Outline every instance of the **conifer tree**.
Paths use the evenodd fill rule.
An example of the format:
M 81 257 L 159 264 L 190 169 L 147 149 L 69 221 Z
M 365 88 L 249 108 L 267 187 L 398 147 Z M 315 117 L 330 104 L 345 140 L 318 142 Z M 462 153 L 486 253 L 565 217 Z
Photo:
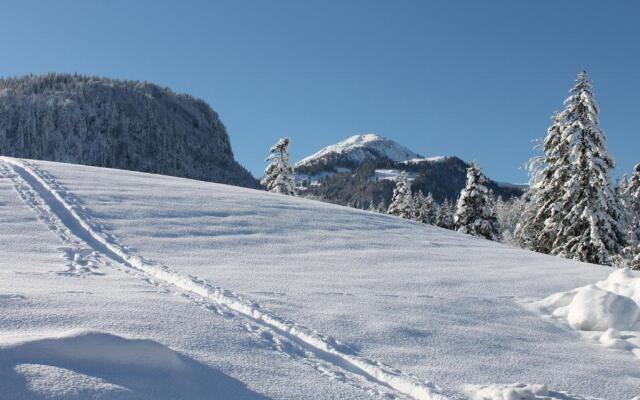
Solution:
M 415 214 L 414 218 L 417 222 L 426 223 L 427 219 L 425 213 L 425 207 L 424 209 L 426 199 L 421 190 L 419 190 L 417 194 L 413 198 L 413 205 Z
M 387 211 L 388 214 L 398 216 L 407 219 L 413 219 L 414 215 L 412 195 L 410 185 L 408 182 L 406 173 L 402 172 L 398 178 L 393 194 L 391 202 Z
M 636 268 L 640 266 L 640 177 L 640 163 L 635 166 L 634 172 L 630 179 L 626 179 L 626 174 L 620 186 L 620 196 L 626 212 L 627 231 L 628 247 L 626 251 L 632 258 Z
M 447 229 L 454 229 L 453 216 L 455 211 L 449 199 L 445 199 L 441 205 L 437 208 L 436 212 L 435 221 L 435 225 Z
M 485 185 L 486 180 L 475 160 L 467 170 L 467 179 L 465 188 L 461 192 L 460 197 L 458 201 L 454 218 L 456 229 L 460 232 L 483 237 L 490 240 L 499 240 L 499 231 L 491 194 Z
M 385 199 L 383 198 L 378 205 L 377 210 L 380 213 L 387 213 L 387 207 Z
M 625 193 L 629 184 L 629 179 L 627 175 L 628 174 L 623 174 L 623 175 L 619 183 L 618 184 L 617 189 L 620 194 Z M 637 169 L 638 165 L 638 163 L 636 166 Z
M 288 150 L 290 142 L 290 138 L 281 138 L 275 145 L 271 147 L 269 155 L 265 161 L 269 163 L 265 170 L 265 174 L 260 183 L 265 186 L 268 191 L 288 195 L 295 195 L 295 189 L 293 175 L 293 169 L 290 163 L 290 158 Z
M 436 214 L 436 208 L 432 193 L 430 191 L 424 200 L 422 205 L 425 222 L 426 223 L 433 225 L 435 224 Z
M 553 247 L 556 232 L 554 227 L 565 217 L 556 206 L 561 200 L 564 193 L 564 184 L 571 178 L 573 168 L 567 142 L 561 139 L 564 128 L 564 123 L 561 115 L 557 113 L 553 116 L 552 123 L 547 132 L 543 145 L 544 156 L 531 159 L 529 167 L 531 174 L 530 190 L 524 196 L 529 198 L 522 223 L 516 228 L 515 235 L 517 239 L 525 248 L 544 253 L 550 253 Z
M 562 185 L 563 190 L 561 199 L 554 203 L 551 215 L 545 222 L 545 230 L 553 240 L 550 253 L 586 262 L 605 264 L 612 264 L 627 243 L 621 222 L 624 216 L 610 178 L 610 172 L 615 166 L 607 151 L 605 136 L 599 126 L 598 116 L 599 110 L 593 98 L 591 83 L 584 71 L 579 74 L 570 96 L 565 102 L 565 110 L 561 113 L 562 125 L 561 146 L 566 146 L 570 165 L 561 164 L 561 168 L 553 174 L 568 178 Z

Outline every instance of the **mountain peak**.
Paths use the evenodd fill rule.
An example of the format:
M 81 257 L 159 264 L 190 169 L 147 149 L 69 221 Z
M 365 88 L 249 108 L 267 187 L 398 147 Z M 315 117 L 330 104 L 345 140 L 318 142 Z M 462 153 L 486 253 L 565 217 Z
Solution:
M 319 151 L 299 161 L 295 166 L 309 166 L 321 164 L 327 164 L 331 161 L 337 161 L 341 164 L 360 163 L 364 161 L 368 161 L 380 159 L 388 159 L 397 162 L 421 157 L 420 155 L 391 140 L 372 133 L 366 133 L 352 136 L 335 144 L 324 147 Z

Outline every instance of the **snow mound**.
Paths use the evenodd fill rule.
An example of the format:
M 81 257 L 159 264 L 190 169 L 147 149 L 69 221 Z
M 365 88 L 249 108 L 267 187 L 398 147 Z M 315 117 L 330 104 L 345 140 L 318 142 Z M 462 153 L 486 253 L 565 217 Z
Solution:
M 296 166 L 316 164 L 321 160 L 328 157 L 334 157 L 340 155 L 344 155 L 348 161 L 355 162 L 360 162 L 382 158 L 387 158 L 395 162 L 411 159 L 421 158 L 421 156 L 391 140 L 385 138 L 374 134 L 363 134 L 361 135 L 355 135 L 335 144 L 323 148 L 319 151 L 299 161 Z
M 201 400 L 211 399 L 214 392 L 215 398 L 228 399 L 265 400 L 266 397 L 248 389 L 244 383 L 174 351 L 160 343 L 147 339 L 130 339 L 106 332 L 85 330 L 72 330 L 61 335 L 27 339 L 10 343 L 0 343 L 0 399 L 54 399 L 77 400 L 94 399 L 127 400 L 173 400 L 178 399 Z
M 528 400 L 547 399 L 548 391 L 544 385 L 530 384 L 523 384 L 518 383 L 510 385 L 470 385 L 466 387 L 466 390 L 469 395 L 471 400 Z
M 548 400 L 559 399 L 566 400 L 581 400 L 585 398 L 566 393 L 553 391 L 548 390 L 545 385 L 535 384 L 530 384 L 514 383 L 516 384 L 502 385 L 493 384 L 491 385 L 469 385 L 465 386 L 465 390 L 471 400 Z
M 145 339 L 130 339 L 103 332 L 83 330 L 73 330 L 61 335 L 22 342 L 0 345 L 0 353 L 5 360 L 12 360 L 21 364 L 38 364 L 88 367 L 112 371 L 159 371 L 170 372 L 183 370 L 186 366 L 180 356 L 172 350 L 154 341 Z
M 601 289 L 595 285 L 590 285 L 578 290 L 570 304 L 567 307 L 567 317 L 569 325 L 578 330 L 587 331 L 604 331 L 610 329 L 631 329 L 636 324 L 640 310 L 635 302 L 629 298 Z
M 628 350 L 640 357 L 640 309 L 640 275 L 627 269 L 619 269 L 610 274 L 605 280 L 568 291 L 554 294 L 542 300 L 532 303 L 533 308 L 564 322 L 574 329 L 584 332 L 592 332 L 589 336 L 607 347 L 624 350 Z

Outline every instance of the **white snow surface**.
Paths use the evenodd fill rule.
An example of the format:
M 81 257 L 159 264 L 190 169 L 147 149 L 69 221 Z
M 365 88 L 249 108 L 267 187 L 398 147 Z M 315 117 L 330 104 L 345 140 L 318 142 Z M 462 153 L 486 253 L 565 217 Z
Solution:
M 306 181 L 310 185 L 316 185 L 320 184 L 320 181 L 325 178 L 334 176 L 339 173 L 345 173 L 352 172 L 350 168 L 336 167 L 335 172 L 331 171 L 320 171 L 314 174 L 295 174 L 295 180 L 298 184 L 298 182 Z
M 56 163 L 7 159 L 0 166 L 0 399 L 211 399 L 322 399 L 401 398 L 434 399 L 494 398 L 573 399 L 591 398 L 627 400 L 640 394 L 640 362 L 632 353 L 593 345 L 562 323 L 531 311 L 522 303 L 605 280 L 612 269 L 545 256 L 394 217 L 248 189 L 156 175 Z M 604 289 L 637 302 L 633 284 Z M 628 342 L 625 331 L 610 331 L 603 340 Z M 524 393 L 519 397 L 495 397 L 493 393 Z
M 394 169 L 376 169 L 374 175 L 371 179 L 374 180 L 386 180 L 397 181 L 403 171 Z M 407 173 L 407 182 L 411 182 L 417 178 L 418 174 L 416 173 Z
M 374 155 L 371 150 L 378 154 L 396 162 L 420 157 L 419 155 L 393 141 L 369 132 L 368 134 L 355 135 L 335 144 L 324 147 L 319 151 L 299 161 L 296 166 L 314 164 L 325 157 L 339 155 L 345 156 L 347 160 L 358 163 L 375 159 Z
M 442 162 L 448 159 L 450 157 L 444 156 L 432 156 L 430 157 L 422 157 L 410 159 L 402 161 L 403 163 L 408 164 L 430 163 Z

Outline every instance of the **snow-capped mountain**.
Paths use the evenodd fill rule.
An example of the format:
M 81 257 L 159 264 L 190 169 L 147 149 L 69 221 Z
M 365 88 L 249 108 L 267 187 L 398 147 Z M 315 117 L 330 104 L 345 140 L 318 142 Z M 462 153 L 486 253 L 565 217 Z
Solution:
M 455 156 L 435 156 L 425 157 L 389 139 L 374 134 L 354 135 L 336 144 L 328 146 L 298 162 L 295 167 L 296 179 L 301 195 L 311 197 L 338 204 L 364 208 L 372 203 L 389 202 L 397 177 L 403 172 L 407 172 L 414 191 L 430 192 L 438 203 L 448 199 L 452 201 L 457 198 L 466 181 L 466 170 L 469 164 Z M 490 180 L 488 184 L 496 195 L 506 198 L 522 194 L 523 188 L 513 185 L 499 184 Z
M 607 268 L 534 253 L 400 218 L 234 186 L 128 171 L 0 157 L 0 400 L 194 400 L 375 399 L 440 400 L 485 399 L 570 400 L 590 399 L 627 400 L 638 394 L 640 326 L 634 326 L 640 294 L 640 274 Z
M 370 133 L 368 134 L 355 135 L 335 144 L 324 147 L 319 151 L 299 161 L 296 165 L 296 169 L 315 168 L 321 167 L 330 168 L 334 168 L 338 167 L 347 168 L 359 165 L 365 162 L 387 160 L 398 162 L 410 159 L 421 158 L 420 155 L 393 141 L 375 134 Z

